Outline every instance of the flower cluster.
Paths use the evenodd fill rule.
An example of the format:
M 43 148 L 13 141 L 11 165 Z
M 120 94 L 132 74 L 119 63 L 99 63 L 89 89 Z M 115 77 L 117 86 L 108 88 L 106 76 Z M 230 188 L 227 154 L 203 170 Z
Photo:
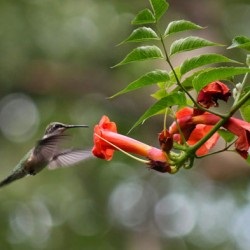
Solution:
M 111 160 L 115 150 L 119 150 L 128 153 L 139 155 L 148 159 L 146 162 L 153 169 L 160 172 L 165 172 L 174 173 L 181 165 L 195 157 L 207 155 L 209 151 L 217 142 L 220 136 L 217 132 L 214 133 L 196 149 L 195 145 L 206 136 L 222 118 L 208 111 L 209 108 L 218 106 L 218 100 L 227 101 L 231 94 L 230 89 L 222 82 L 216 81 L 209 84 L 200 91 L 197 98 L 197 103 L 202 108 L 196 108 L 185 107 L 176 112 L 174 121 L 168 130 L 163 130 L 159 135 L 160 149 L 146 144 L 126 136 L 117 133 L 117 128 L 115 123 L 110 121 L 107 116 L 103 116 L 99 123 L 94 129 L 94 145 L 92 152 L 96 157 L 107 160 Z M 247 158 L 250 145 L 250 123 L 244 121 L 236 118 L 231 117 L 221 126 L 226 130 L 234 134 L 237 138 L 235 142 L 235 149 L 242 157 Z M 172 152 L 178 148 L 181 153 Z M 194 153 L 191 149 L 195 149 Z

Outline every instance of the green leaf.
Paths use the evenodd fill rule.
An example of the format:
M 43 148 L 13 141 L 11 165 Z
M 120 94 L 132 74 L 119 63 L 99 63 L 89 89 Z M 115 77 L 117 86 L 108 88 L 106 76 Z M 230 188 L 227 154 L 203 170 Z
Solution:
M 184 20 L 177 20 L 169 23 L 164 33 L 164 37 L 165 37 L 171 34 L 183 31 L 192 30 L 202 29 L 204 28 L 192 22 Z
M 152 97 L 158 100 L 163 98 L 166 97 L 167 93 L 165 89 L 161 88 L 162 89 L 159 89 L 154 93 L 150 95 Z
M 178 92 L 173 92 L 175 93 L 171 93 L 167 96 L 161 99 L 151 106 L 138 120 L 133 126 L 130 130 L 130 131 L 150 117 L 155 115 L 169 107 L 177 105 L 182 106 L 186 105 L 186 98 L 184 93 L 182 92 L 176 93 Z
M 228 131 L 223 129 L 220 129 L 217 131 L 222 138 L 228 143 L 232 142 L 234 140 L 235 136 L 234 134 Z
M 242 116 L 245 121 L 250 122 L 250 99 L 245 103 L 244 104 L 240 109 L 240 112 Z M 249 91 L 250 91 L 250 87 L 246 90 Z
M 172 55 L 183 52 L 192 50 L 209 46 L 223 46 L 221 45 L 207 40 L 199 37 L 189 36 L 189 37 L 177 40 L 173 42 L 170 48 L 170 55 Z
M 142 47 L 138 47 L 131 51 L 121 62 L 114 66 L 112 67 L 114 67 L 130 63 L 138 61 L 141 61 L 153 59 L 162 59 L 164 58 L 162 53 L 160 49 L 156 46 L 140 46 Z
M 188 90 L 194 89 L 193 88 L 193 84 L 192 84 L 195 77 L 202 73 L 203 72 L 207 72 L 209 70 L 214 69 L 212 68 L 209 67 L 209 68 L 199 70 L 192 73 L 191 75 L 184 79 L 185 80 L 181 82 L 182 86 L 186 88 Z
M 150 95 L 156 99 L 160 99 L 168 95 L 168 92 L 176 92 L 180 91 L 180 89 L 177 84 L 176 75 L 179 80 L 180 78 L 180 67 L 178 66 L 174 68 L 174 71 L 172 71 L 172 70 L 168 72 L 169 78 L 169 80 L 163 83 L 159 83 L 157 84 L 160 90 Z M 174 86 L 174 88 L 171 87 Z
M 250 156 L 249 154 L 246 160 L 247 163 L 250 164 Z
M 160 70 L 156 70 L 154 71 L 148 72 L 148 73 L 142 76 L 138 79 L 129 84 L 127 87 L 122 90 L 111 97 L 112 98 L 125 93 L 141 88 L 146 86 L 151 85 L 162 82 L 165 82 L 169 80 L 170 79 L 168 74 L 167 71 Z
M 204 54 L 202 55 L 185 60 L 182 64 L 180 68 L 181 75 L 183 75 L 188 72 L 194 69 L 205 65 L 217 63 L 226 62 L 239 63 L 226 57 L 219 54 Z
M 146 27 L 142 27 L 135 29 L 130 35 L 130 36 L 122 42 L 120 44 L 127 42 L 143 42 L 151 40 L 160 40 L 160 39 L 157 35 L 155 31 L 150 28 Z
M 155 93 L 151 94 L 152 97 L 158 100 L 167 96 L 168 94 L 169 96 L 169 92 L 177 92 L 180 90 L 177 87 L 174 89 L 171 87 L 176 84 L 176 79 L 175 75 L 176 74 L 178 78 L 180 78 L 179 71 L 179 67 L 175 67 L 174 69 L 175 73 L 175 74 L 174 74 L 172 70 L 168 72 L 169 78 L 170 79 L 165 82 L 161 82 L 157 83 L 157 84 L 159 88 Z
M 132 21 L 131 23 L 134 25 L 140 25 L 144 24 L 155 23 L 156 21 L 154 16 L 152 12 L 148 9 L 143 9 L 145 10 L 140 11 L 135 17 Z
M 209 83 L 218 80 L 225 80 L 231 77 L 238 75 L 246 74 L 246 73 L 250 72 L 250 69 L 245 67 L 221 67 L 217 68 L 214 68 L 206 70 L 199 74 L 195 77 L 192 83 L 197 92 L 199 91 Z
M 238 36 L 234 38 L 232 42 L 232 45 L 229 46 L 228 49 L 237 48 L 242 48 L 247 50 L 250 51 L 250 39 L 248 37 L 244 36 Z
M 193 74 L 184 79 L 185 80 L 181 82 L 182 86 L 188 90 L 193 89 L 193 85 L 192 84 L 193 80 L 197 74 L 199 74 L 198 72 L 194 72 Z M 178 88 L 179 90 L 179 87 Z
M 167 10 L 169 6 L 169 4 L 165 1 L 167 0 L 150 0 L 150 3 L 154 13 L 155 19 L 158 21 Z

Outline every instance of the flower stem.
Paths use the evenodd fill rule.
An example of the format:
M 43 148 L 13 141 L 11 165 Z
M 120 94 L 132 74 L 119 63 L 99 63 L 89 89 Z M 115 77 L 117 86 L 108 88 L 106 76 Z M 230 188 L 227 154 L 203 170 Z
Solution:
M 227 151 L 229 151 L 229 148 L 234 144 L 236 140 L 233 141 L 233 142 L 226 146 L 222 149 L 215 152 L 210 153 L 205 155 L 200 156 L 196 156 L 196 158 L 200 159 L 205 157 L 213 155 Z
M 163 130 L 166 131 L 167 127 L 167 118 L 168 112 L 168 108 L 166 108 L 164 113 L 164 117 Z
M 194 105 L 198 106 L 196 105 L 197 103 L 190 93 L 186 90 L 184 86 L 183 87 L 176 73 L 172 64 L 168 55 L 167 50 L 165 44 L 163 40 L 163 37 L 161 33 L 160 36 L 160 37 L 163 48 L 165 54 L 165 58 L 171 69 L 173 73 L 176 80 L 177 84 L 183 91 L 184 92 L 187 94 L 194 104 Z

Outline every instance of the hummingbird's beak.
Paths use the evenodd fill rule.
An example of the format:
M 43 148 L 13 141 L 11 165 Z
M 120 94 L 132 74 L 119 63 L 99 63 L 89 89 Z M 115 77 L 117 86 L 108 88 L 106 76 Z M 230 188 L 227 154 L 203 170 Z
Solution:
M 80 127 L 84 128 L 88 128 L 90 126 L 86 125 L 67 125 L 66 124 L 65 129 L 74 128 L 82 128 Z

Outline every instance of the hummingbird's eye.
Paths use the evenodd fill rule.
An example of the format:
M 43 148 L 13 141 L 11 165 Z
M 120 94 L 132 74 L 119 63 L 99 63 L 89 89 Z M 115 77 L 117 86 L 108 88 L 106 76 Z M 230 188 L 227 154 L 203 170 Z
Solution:
M 60 124 L 55 124 L 53 128 L 56 129 L 61 128 L 63 126 Z
M 52 124 L 46 128 L 46 134 L 52 133 L 63 127 L 63 125 L 59 123 L 54 123 L 56 124 Z
M 51 129 L 54 131 L 59 130 L 57 129 L 63 128 L 63 125 L 58 123 L 59 124 L 54 124 L 53 128 Z

